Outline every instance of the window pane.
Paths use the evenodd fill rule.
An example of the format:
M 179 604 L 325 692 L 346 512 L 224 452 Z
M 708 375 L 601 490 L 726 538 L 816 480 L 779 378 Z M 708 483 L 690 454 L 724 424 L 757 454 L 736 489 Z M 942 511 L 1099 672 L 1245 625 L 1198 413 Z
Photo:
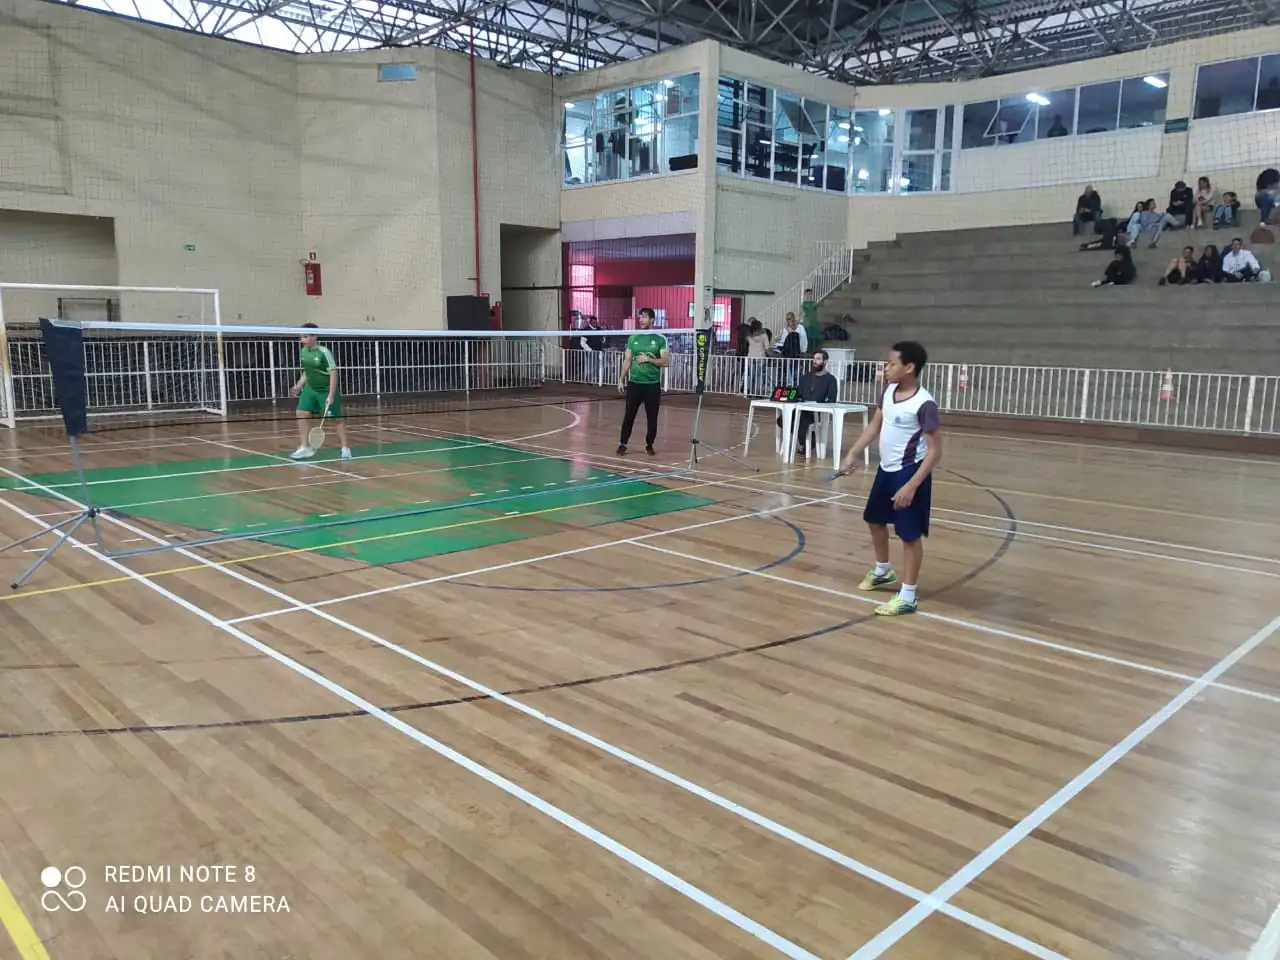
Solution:
M 870 145 L 879 146 L 894 143 L 894 112 L 890 110 L 871 110 L 869 111 L 857 111 L 854 116 L 854 141 L 856 146 L 859 140 Z
M 1280 109 L 1280 54 L 1273 54 L 1261 58 L 1261 64 L 1256 109 L 1261 110 Z
M 805 99 L 800 117 L 800 184 L 822 189 L 825 162 L 824 157 L 828 131 L 827 126 L 827 105 L 821 102 Z
M 852 132 L 852 112 L 846 109 L 832 108 L 830 112 L 825 158 L 825 190 L 844 193 L 847 189 L 847 174 L 849 163 Z
M 652 84 L 632 89 L 631 93 L 633 108 L 630 114 L 631 121 L 628 131 L 628 170 L 630 176 L 647 175 L 658 171 L 658 138 L 662 123 L 663 88 L 661 84 Z
M 1251 111 L 1254 107 L 1258 68 L 1258 57 L 1221 63 L 1202 65 L 1197 72 L 1196 98 L 1193 117 L 1198 119 L 1237 114 Z
M 665 113 L 668 117 L 697 112 L 699 104 L 699 74 L 694 73 L 671 79 L 662 81 L 662 85 L 665 89 Z
M 740 174 L 742 170 L 742 134 L 737 130 L 730 130 L 723 128 L 717 128 L 717 165 L 728 169 L 732 172 Z
M 962 116 L 961 148 L 966 149 L 990 146 L 995 142 L 987 137 L 987 131 L 995 119 L 998 107 L 997 100 L 964 104 Z
M 595 181 L 610 181 L 624 178 L 628 173 L 627 154 L 628 130 L 631 122 L 631 109 L 628 91 L 624 90 L 597 95 L 595 99 L 594 151 L 596 160 L 594 175 Z
M 936 153 L 908 153 L 903 155 L 903 170 L 899 185 L 902 193 L 915 193 L 932 192 L 934 183 L 934 172 Z
M 934 109 L 906 110 L 906 139 L 905 150 L 910 151 L 931 151 L 936 149 L 938 129 L 938 111 Z
M 1112 131 L 1117 128 L 1117 122 L 1121 83 L 1117 81 L 1102 83 L 1080 87 L 1079 100 L 1079 116 L 1076 133 L 1083 135 Z
M 800 162 L 800 151 L 799 128 L 803 123 L 800 99 L 780 92 L 776 94 L 775 112 L 773 172 L 775 181 L 796 184 Z
M 1154 85 L 1143 78 L 1134 78 L 1123 81 L 1120 105 L 1120 129 L 1128 129 L 1163 124 L 1166 112 L 1168 74 L 1151 77 L 1159 83 Z
M 1037 137 L 1041 139 L 1070 136 L 1074 132 L 1076 97 L 1075 88 L 1044 93 L 1040 95 L 1049 101 L 1048 105 L 1042 104 L 1038 105 L 1037 130 Z
M 946 150 L 952 150 L 954 136 L 955 114 L 956 109 L 954 105 L 950 105 L 945 108 L 945 125 L 942 148 Z
M 564 182 L 574 184 L 590 182 L 590 157 L 589 144 L 592 137 L 592 127 L 593 105 L 589 99 L 584 103 L 566 103 L 564 107 L 563 124 L 563 142 L 565 154 Z
M 662 143 L 664 155 L 660 169 L 665 172 L 693 169 L 697 166 L 699 119 L 697 113 L 669 119 L 663 124 Z
M 854 146 L 851 152 L 851 160 L 854 173 L 853 187 L 855 193 L 889 193 L 893 161 L 893 147 L 889 145 L 874 146 L 864 142 Z
M 1035 106 L 1023 96 L 1014 98 L 1001 98 L 998 111 L 987 132 L 988 137 L 995 138 L 997 143 L 1010 144 L 1035 140 Z
M 952 151 L 946 151 L 942 153 L 942 163 L 940 183 L 940 191 L 949 191 L 951 187 Z

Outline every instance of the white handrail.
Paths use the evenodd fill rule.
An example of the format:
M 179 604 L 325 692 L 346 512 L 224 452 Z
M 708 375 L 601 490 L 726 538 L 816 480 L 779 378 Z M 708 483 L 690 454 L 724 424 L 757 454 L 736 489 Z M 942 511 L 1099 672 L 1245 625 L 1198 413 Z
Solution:
M 753 315 L 776 336 L 780 336 L 784 328 L 786 313 L 793 313 L 802 320 L 801 311 L 805 290 L 812 289 L 815 301 L 821 303 L 843 284 L 852 278 L 854 252 L 853 247 L 846 241 L 817 241 L 818 265 L 801 280 L 761 311 Z

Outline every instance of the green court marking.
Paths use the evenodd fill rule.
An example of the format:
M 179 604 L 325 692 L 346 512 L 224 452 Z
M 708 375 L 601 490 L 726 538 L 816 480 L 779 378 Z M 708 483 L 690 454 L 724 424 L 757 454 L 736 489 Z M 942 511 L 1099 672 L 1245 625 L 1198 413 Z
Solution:
M 600 469 L 580 461 L 565 460 L 461 436 L 455 439 L 383 443 L 353 449 L 358 459 L 347 463 L 332 455 L 302 463 L 282 462 L 277 456 L 247 455 L 86 470 L 91 497 L 96 506 L 127 516 L 148 519 L 208 533 L 248 534 L 288 526 L 344 523 L 260 539 L 278 546 L 306 549 L 376 565 L 394 563 L 545 535 L 573 526 L 592 526 L 695 508 L 715 501 Z M 37 483 L 79 498 L 79 480 L 72 471 L 0 480 L 0 487 L 48 497 L 32 486 Z M 423 533 L 342 546 L 341 541 L 413 532 Z M 315 468 L 314 464 L 365 474 L 358 478 L 344 477 Z M 417 509 L 424 513 L 379 519 L 380 515 Z M 536 514 L 561 507 L 545 517 Z

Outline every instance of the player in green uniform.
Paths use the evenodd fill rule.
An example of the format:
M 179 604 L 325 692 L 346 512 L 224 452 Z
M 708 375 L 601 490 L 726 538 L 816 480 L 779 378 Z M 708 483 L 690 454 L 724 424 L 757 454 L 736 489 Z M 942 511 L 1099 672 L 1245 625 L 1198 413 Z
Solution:
M 637 319 L 638 330 L 628 337 L 619 383 L 619 390 L 625 392 L 625 410 L 617 454 L 624 455 L 640 405 L 645 406 L 647 423 L 646 440 L 646 453 L 653 457 L 661 398 L 662 369 L 669 364 L 669 351 L 666 337 L 651 330 L 656 316 L 651 308 L 640 309 Z
M 291 390 L 291 395 L 299 397 L 296 414 L 301 446 L 291 455 L 293 459 L 307 459 L 315 455 L 315 450 L 308 444 L 309 422 L 312 414 L 324 416 L 327 409 L 328 418 L 334 420 L 341 445 L 342 459 L 351 459 L 352 455 L 342 417 L 342 402 L 337 365 L 329 348 L 318 345 L 317 334 L 305 334 L 300 339 L 300 360 L 303 374 Z M 308 323 L 302 325 L 308 329 L 317 329 L 316 324 Z
M 803 293 L 803 301 L 801 305 L 802 316 L 807 338 L 807 352 L 811 353 L 822 347 L 823 340 L 821 327 L 818 315 L 818 304 L 814 297 L 812 288 L 806 288 Z

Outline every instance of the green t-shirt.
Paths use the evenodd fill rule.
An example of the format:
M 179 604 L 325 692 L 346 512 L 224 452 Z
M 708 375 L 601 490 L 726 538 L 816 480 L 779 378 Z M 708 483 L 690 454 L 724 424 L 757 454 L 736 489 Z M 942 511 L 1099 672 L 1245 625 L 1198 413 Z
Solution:
M 629 376 L 630 381 L 639 384 L 651 384 L 661 382 L 662 368 L 649 363 L 638 363 L 635 358 L 642 354 L 654 359 L 659 358 L 663 350 L 667 349 L 667 341 L 663 335 L 651 331 L 632 333 L 627 340 L 626 349 L 631 352 L 633 359 L 630 367 Z
M 808 343 L 811 351 L 816 349 L 822 343 L 821 330 L 818 315 L 818 302 L 811 300 L 803 301 L 801 306 L 802 316 L 802 322 L 806 330 Z
M 306 384 L 313 390 L 327 395 L 329 388 L 331 371 L 335 370 L 337 366 L 332 354 L 327 347 L 319 346 L 314 348 L 302 347 L 300 351 L 300 359 Z

